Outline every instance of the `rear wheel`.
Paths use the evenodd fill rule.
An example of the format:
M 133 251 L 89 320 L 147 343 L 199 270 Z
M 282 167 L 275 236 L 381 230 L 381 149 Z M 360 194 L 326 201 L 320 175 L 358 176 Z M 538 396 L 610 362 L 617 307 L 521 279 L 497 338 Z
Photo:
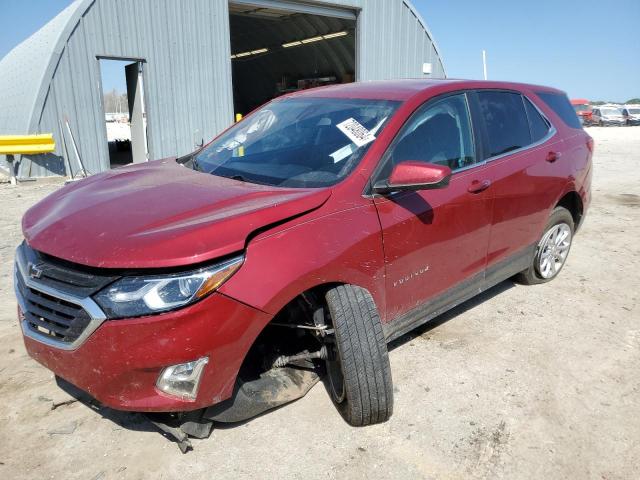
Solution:
M 335 332 L 328 341 L 327 378 L 328 389 L 334 403 L 345 420 L 353 426 L 364 426 L 383 422 L 391 417 L 393 409 L 393 392 L 391 372 L 385 338 L 380 320 L 373 298 L 364 288 L 348 285 L 343 285 L 330 289 L 325 296 L 329 313 L 329 320 Z
M 529 285 L 544 283 L 552 280 L 560 273 L 567 259 L 572 243 L 574 231 L 574 223 L 573 218 L 569 211 L 562 207 L 556 207 L 552 213 L 546 226 L 543 234 L 536 248 L 532 263 L 527 270 L 523 271 L 517 276 L 517 280 L 521 283 Z

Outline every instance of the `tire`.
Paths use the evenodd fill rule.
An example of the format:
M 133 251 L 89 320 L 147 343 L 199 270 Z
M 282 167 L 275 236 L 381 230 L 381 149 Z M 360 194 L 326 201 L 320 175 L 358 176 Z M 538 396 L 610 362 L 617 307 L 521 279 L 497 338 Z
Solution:
M 553 211 L 545 228 L 542 236 L 536 248 L 535 254 L 528 268 L 516 276 L 516 281 L 526 285 L 532 285 L 546 283 L 556 278 L 564 266 L 570 250 L 575 230 L 574 220 L 570 212 L 563 207 L 556 207 Z M 568 239 L 558 244 L 557 240 L 560 240 L 563 234 L 568 234 Z M 545 257 L 549 260 L 545 265 L 544 261 Z M 558 234 L 554 238 L 554 231 Z M 555 249 L 552 248 L 555 243 Z
M 329 358 L 327 362 L 327 388 L 334 403 L 346 422 L 353 426 L 365 426 L 384 422 L 391 417 L 393 409 L 393 389 L 391 371 L 386 342 L 381 323 L 373 298 L 364 288 L 348 285 L 331 288 L 325 295 L 329 315 L 335 334 L 331 336 L 333 344 L 330 348 Z

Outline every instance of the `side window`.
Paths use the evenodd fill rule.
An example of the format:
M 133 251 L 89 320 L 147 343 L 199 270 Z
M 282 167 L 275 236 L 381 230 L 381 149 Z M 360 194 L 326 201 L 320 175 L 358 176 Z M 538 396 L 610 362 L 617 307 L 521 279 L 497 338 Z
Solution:
M 544 92 L 535 92 L 562 120 L 569 127 L 577 129 L 583 129 L 575 111 L 571 105 L 566 95 L 560 93 Z
M 478 98 L 482 115 L 485 121 L 489 145 L 489 157 L 501 155 L 526 146 L 532 143 L 530 129 L 521 95 L 516 93 L 493 91 L 478 91 Z
M 524 98 L 525 107 L 531 130 L 532 139 L 533 143 L 541 141 L 549 132 L 550 126 L 546 119 L 542 116 L 535 106 L 525 96 Z
M 385 158 L 385 168 L 381 175 L 388 176 L 393 166 L 405 161 L 417 161 L 448 166 L 454 171 L 474 164 L 476 159 L 468 105 L 465 94 L 459 94 L 441 99 L 432 103 L 428 103 L 419 109 L 402 129 L 390 151 Z

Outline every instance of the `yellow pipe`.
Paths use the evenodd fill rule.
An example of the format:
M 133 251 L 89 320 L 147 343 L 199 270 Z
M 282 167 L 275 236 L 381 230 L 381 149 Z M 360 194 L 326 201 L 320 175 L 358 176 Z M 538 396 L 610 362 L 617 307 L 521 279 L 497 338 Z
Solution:
M 55 151 L 55 142 L 52 134 L 45 134 L 41 135 L 14 135 L 0 136 L 0 154 L 9 155 L 38 154 L 50 153 Z

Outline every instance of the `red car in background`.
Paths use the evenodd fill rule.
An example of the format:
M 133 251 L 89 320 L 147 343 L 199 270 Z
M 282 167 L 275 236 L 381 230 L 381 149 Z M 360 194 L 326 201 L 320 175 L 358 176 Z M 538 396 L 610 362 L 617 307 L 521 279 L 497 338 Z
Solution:
M 592 108 L 589 101 L 585 99 L 572 99 L 571 103 L 574 109 L 581 120 L 583 125 L 591 125 L 593 122 L 592 112 Z
M 183 432 L 176 437 L 209 435 L 210 421 L 237 422 L 303 396 L 323 374 L 330 397 L 349 424 L 361 426 L 386 421 L 393 410 L 393 385 L 386 343 L 514 275 L 526 285 L 551 281 L 560 273 L 590 201 L 593 140 L 586 134 L 564 92 L 545 87 L 501 82 L 450 80 L 406 80 L 330 86 L 281 97 L 256 110 L 199 151 L 179 159 L 167 159 L 122 167 L 64 187 L 31 208 L 23 218 L 24 241 L 16 253 L 15 281 L 20 324 L 28 353 L 58 376 L 114 409 L 148 412 L 179 412 L 170 418 Z

